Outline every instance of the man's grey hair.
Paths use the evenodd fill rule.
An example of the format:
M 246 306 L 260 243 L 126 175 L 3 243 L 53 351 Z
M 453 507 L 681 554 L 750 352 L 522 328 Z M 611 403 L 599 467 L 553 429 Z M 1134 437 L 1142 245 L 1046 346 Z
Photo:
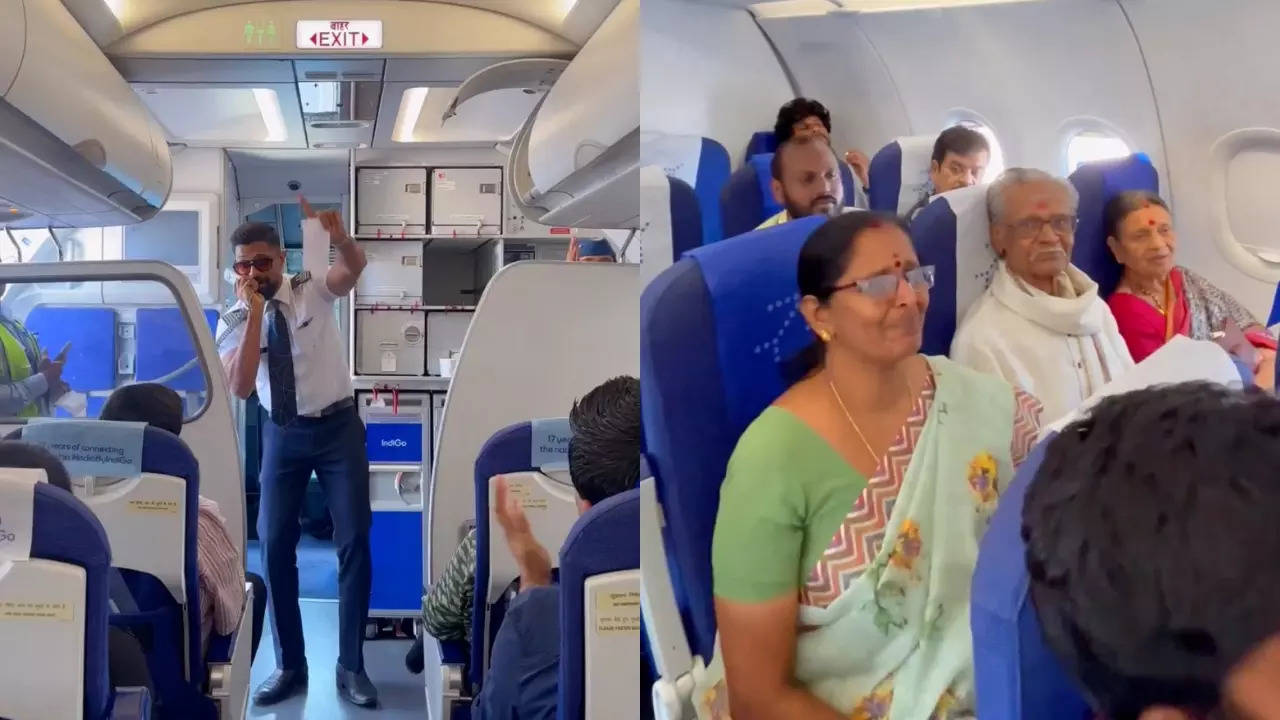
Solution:
M 1073 185 L 1067 180 L 1038 169 L 1015 167 L 1007 169 L 994 181 L 989 185 L 986 197 L 989 222 L 993 225 L 1003 217 L 1005 208 L 1004 197 L 1009 188 L 1026 183 L 1045 182 L 1057 184 L 1065 189 L 1070 199 L 1071 213 L 1077 213 L 1079 202 L 1079 194 Z

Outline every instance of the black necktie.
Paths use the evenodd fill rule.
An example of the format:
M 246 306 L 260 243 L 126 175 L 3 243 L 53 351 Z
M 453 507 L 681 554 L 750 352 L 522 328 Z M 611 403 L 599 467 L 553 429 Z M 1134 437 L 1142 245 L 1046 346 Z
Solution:
M 280 427 L 290 423 L 297 417 L 296 389 L 292 357 L 291 340 L 287 321 L 278 301 L 272 301 L 272 311 L 268 314 L 267 331 L 268 338 L 267 357 L 271 397 L 271 420 Z

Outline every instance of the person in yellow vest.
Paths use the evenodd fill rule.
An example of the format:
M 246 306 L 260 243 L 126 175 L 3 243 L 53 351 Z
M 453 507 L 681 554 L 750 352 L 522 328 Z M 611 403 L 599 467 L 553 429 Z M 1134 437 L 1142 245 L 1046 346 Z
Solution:
M 0 417 L 32 417 L 49 415 L 49 404 L 70 390 L 62 379 L 62 371 L 70 344 L 65 345 L 57 356 L 51 360 L 45 350 L 40 348 L 35 338 L 21 323 L 0 314 L 0 407 Z

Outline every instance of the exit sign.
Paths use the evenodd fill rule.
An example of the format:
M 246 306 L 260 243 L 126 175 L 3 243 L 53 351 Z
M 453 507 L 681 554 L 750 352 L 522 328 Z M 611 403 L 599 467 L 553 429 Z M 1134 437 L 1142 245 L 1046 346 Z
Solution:
M 296 46 L 300 49 L 350 50 L 379 49 L 383 45 L 382 22 L 377 20 L 324 21 L 301 20 L 296 23 Z

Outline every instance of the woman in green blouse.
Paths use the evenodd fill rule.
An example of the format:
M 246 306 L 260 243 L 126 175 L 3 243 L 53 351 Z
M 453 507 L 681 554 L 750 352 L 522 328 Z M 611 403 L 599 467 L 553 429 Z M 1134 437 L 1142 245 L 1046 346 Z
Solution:
M 804 246 L 797 267 L 802 312 L 817 340 L 792 367 L 797 381 L 745 431 L 728 465 L 714 537 L 713 567 L 719 649 L 696 694 L 700 716 L 737 718 L 939 720 L 973 714 L 972 647 L 969 626 L 970 583 L 980 540 L 999 496 L 1038 434 L 1039 402 L 1000 379 L 918 353 L 934 269 L 920 265 L 902 223 L 893 216 L 861 212 L 839 216 L 817 229 Z

